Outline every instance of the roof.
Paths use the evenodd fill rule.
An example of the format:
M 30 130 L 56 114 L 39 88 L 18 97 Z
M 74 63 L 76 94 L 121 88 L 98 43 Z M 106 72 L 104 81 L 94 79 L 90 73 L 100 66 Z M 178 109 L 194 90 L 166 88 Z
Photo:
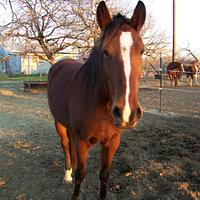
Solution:
M 8 56 L 9 52 L 8 54 L 8 50 L 7 52 L 4 48 L 0 47 L 0 56 L 3 57 Z

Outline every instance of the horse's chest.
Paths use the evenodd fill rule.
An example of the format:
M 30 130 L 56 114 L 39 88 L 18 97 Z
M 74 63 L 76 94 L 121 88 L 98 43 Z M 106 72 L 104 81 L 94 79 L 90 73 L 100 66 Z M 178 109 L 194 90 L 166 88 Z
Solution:
M 107 119 L 109 120 L 93 120 L 88 123 L 85 130 L 85 135 L 88 139 L 93 138 L 98 141 L 100 142 L 106 140 L 111 140 L 113 136 L 113 135 L 122 133 L 121 132 L 121 129 L 117 128 L 116 128 L 111 119 Z

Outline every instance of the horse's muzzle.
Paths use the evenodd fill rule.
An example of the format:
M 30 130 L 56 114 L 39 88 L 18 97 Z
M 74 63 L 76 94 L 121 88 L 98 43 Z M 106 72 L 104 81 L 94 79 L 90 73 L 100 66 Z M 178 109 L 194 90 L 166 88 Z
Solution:
M 114 119 L 113 121 L 116 127 L 119 128 L 125 129 L 130 128 L 134 128 L 137 124 L 138 122 L 141 118 L 143 114 L 143 112 L 142 108 L 139 103 L 137 107 L 133 112 L 132 112 L 129 118 L 129 122 L 124 121 L 122 117 L 122 110 L 117 106 L 114 107 L 112 111 L 112 115 Z

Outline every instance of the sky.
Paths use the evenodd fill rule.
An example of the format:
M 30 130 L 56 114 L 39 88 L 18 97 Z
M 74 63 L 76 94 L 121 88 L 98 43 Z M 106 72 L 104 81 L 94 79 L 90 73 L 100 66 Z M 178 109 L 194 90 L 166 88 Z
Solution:
M 200 4 L 200 0 L 176 0 L 176 43 L 177 49 L 187 48 L 189 43 L 189 45 L 190 49 L 197 54 L 200 55 Z M 167 36 L 168 36 L 170 41 L 172 41 L 172 10 L 173 0 L 142 0 L 146 6 L 147 12 L 150 12 L 153 16 L 156 21 L 156 23 L 160 30 L 166 32 Z M 127 0 L 130 1 L 130 6 L 134 7 L 137 2 L 138 1 L 131 0 Z
M 183 48 L 187 48 L 189 43 L 190 49 L 197 54 L 200 55 L 200 21 L 199 23 L 200 15 L 200 0 L 176 0 L 176 30 L 177 50 Z M 165 32 L 171 42 L 172 40 L 172 4 L 173 0 L 142 0 L 146 6 L 147 12 L 151 13 L 156 21 L 156 23 L 160 30 Z M 9 18 L 9 13 L 0 7 L 0 22 L 4 21 Z M 122 0 L 128 2 L 129 7 L 134 9 L 137 2 L 137 0 Z

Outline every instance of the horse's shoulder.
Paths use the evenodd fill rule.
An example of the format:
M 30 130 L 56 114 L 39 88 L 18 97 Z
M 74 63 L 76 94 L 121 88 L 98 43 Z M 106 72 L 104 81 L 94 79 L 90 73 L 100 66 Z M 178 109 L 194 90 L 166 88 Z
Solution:
M 177 69 L 182 70 L 183 66 L 182 63 L 178 62 L 173 62 L 169 63 L 169 65 L 167 67 L 168 71 L 169 70 Z
M 60 75 L 64 75 L 72 73 L 76 73 L 81 67 L 83 64 L 84 63 L 78 60 L 70 59 L 64 59 L 62 60 L 61 60 L 56 63 L 50 68 L 49 73 L 49 80 L 50 82 L 53 78 L 54 77 L 58 75 L 58 74 Z
M 63 69 L 68 70 L 66 69 L 76 68 L 74 67 L 78 68 L 78 67 L 80 68 L 83 64 L 84 63 L 78 60 L 70 59 L 64 59 L 62 60 L 61 60 L 56 63 L 51 67 L 51 71 L 54 71 L 60 69 L 60 70 Z

